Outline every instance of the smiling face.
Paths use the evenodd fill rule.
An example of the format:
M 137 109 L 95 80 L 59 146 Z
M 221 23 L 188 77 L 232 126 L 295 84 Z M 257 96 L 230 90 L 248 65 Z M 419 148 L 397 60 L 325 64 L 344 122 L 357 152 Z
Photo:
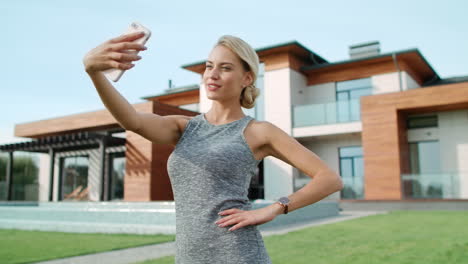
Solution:
M 203 81 L 207 93 L 207 97 L 212 100 L 225 101 L 235 100 L 239 102 L 240 95 L 244 87 L 252 83 L 252 78 L 251 73 L 246 71 L 240 58 L 228 48 L 221 45 L 217 45 L 213 49 L 210 54 L 206 63 L 206 68 L 203 77 Z

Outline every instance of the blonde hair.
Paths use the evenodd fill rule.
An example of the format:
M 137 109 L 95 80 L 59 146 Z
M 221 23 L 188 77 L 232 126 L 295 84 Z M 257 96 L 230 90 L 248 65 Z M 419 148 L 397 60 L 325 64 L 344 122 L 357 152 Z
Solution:
M 257 54 L 253 48 L 247 43 L 241 39 L 237 37 L 229 35 L 225 35 L 220 37 L 216 45 L 221 45 L 228 48 L 237 55 L 240 59 L 244 68 L 244 70 L 249 71 L 252 73 L 253 80 L 251 84 L 245 87 L 242 91 L 240 97 L 240 103 L 242 107 L 249 109 L 255 107 L 255 99 L 260 95 L 260 90 L 255 85 L 258 73 L 259 65 L 259 58 Z

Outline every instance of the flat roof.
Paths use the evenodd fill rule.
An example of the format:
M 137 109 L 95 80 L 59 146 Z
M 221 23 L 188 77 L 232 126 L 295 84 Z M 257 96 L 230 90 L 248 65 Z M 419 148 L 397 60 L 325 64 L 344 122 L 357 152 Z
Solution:
M 141 97 L 141 99 L 145 99 L 146 100 L 157 97 L 166 95 L 173 94 L 181 93 L 189 91 L 197 90 L 201 87 L 197 84 L 191 84 L 193 85 L 189 85 L 171 88 L 167 89 L 162 93 L 150 96 Z

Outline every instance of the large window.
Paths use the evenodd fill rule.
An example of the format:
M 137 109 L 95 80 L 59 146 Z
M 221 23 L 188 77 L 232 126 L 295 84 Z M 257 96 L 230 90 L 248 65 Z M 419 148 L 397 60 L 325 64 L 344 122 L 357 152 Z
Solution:
M 61 158 L 61 177 L 62 181 L 61 196 L 61 200 L 88 200 L 88 176 L 89 160 L 88 156 L 75 156 L 73 157 L 69 157 Z
M 17 201 L 38 201 L 38 189 L 39 163 L 39 159 L 37 155 L 33 153 L 17 151 L 13 155 L 13 162 L 12 185 L 12 192 L 11 196 L 12 200 Z
M 438 119 L 437 115 L 426 115 L 424 116 L 409 116 L 407 119 L 407 129 L 423 128 L 438 127 Z
M 349 147 L 343 147 L 339 148 L 340 170 L 340 174 L 344 183 L 344 187 L 341 191 L 341 199 L 362 199 L 364 196 L 364 176 L 363 157 L 362 146 L 351 146 Z
M 371 78 L 364 78 L 362 79 L 358 79 L 339 82 L 336 83 L 336 92 L 337 110 L 337 114 L 338 122 L 355 121 L 360 119 L 360 105 L 359 100 L 361 96 L 372 95 L 372 85 Z
M 410 165 L 411 173 L 415 174 L 438 173 L 440 172 L 440 158 L 439 141 L 420 141 L 420 142 L 409 143 L 410 155 Z
M 439 141 L 435 140 L 423 141 L 409 143 L 410 160 L 410 167 L 411 173 L 402 175 L 403 185 L 405 197 L 410 198 L 452 198 L 457 196 L 458 185 L 457 180 L 457 175 L 452 173 L 444 173 L 441 171 L 440 156 L 440 150 Z
M 110 176 L 110 189 L 109 191 L 110 195 L 109 200 L 123 200 L 124 196 L 124 184 L 125 168 L 125 164 L 126 160 L 124 151 L 117 153 L 111 153 L 110 156 L 111 175 Z

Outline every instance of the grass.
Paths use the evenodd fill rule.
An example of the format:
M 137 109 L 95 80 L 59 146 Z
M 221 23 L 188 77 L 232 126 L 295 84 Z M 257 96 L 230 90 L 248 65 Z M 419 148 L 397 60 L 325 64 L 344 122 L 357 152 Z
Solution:
M 321 264 L 366 264 L 370 263 L 395 264 L 433 264 L 468 263 L 468 212 L 464 211 L 395 211 L 388 214 L 371 216 L 337 223 L 303 229 L 283 235 L 276 235 L 264 237 L 265 244 L 273 263 L 304 264 L 308 263 Z M 138 263 L 141 264 L 161 264 L 174 263 L 174 256 Z
M 6 229 L 0 229 L 0 259 L 2 264 L 27 263 L 54 259 L 107 251 L 172 241 L 176 240 L 174 235 L 142 235 L 120 234 L 95 234 L 73 233 L 53 232 L 29 231 Z

